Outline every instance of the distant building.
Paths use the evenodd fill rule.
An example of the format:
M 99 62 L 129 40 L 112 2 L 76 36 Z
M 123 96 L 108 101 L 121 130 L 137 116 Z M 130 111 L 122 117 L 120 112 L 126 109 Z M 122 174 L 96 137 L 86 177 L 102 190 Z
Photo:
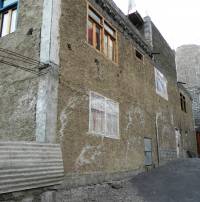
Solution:
M 0 118 L 0 194 L 11 193 L 9 196 L 14 202 L 21 194 L 12 195 L 15 191 L 34 190 L 27 192 L 23 192 L 22 196 L 40 197 L 49 199 L 60 193 L 57 188 L 48 186 L 64 184 L 62 188 L 102 182 L 127 177 L 162 164 L 180 157 L 186 157 L 188 152 L 196 154 L 196 143 L 192 116 L 191 99 L 184 87 L 177 85 L 177 79 L 174 52 L 168 45 L 149 17 L 142 19 L 138 12 L 128 16 L 124 15 L 112 0 L 85 1 L 75 0 L 52 0 L 24 1 L 11 0 L 2 2 L 2 21 L 0 44 L 0 101 L 1 105 Z
M 196 45 L 184 45 L 180 47 L 179 47 L 176 52 L 176 59 L 177 69 L 178 81 L 184 83 L 185 88 L 189 91 L 192 97 L 193 101 L 192 107 L 193 109 L 193 114 L 195 122 L 195 128 L 197 132 L 198 137 L 199 136 L 200 130 L 200 46 Z M 200 153 L 200 141 L 199 143 L 199 155 Z

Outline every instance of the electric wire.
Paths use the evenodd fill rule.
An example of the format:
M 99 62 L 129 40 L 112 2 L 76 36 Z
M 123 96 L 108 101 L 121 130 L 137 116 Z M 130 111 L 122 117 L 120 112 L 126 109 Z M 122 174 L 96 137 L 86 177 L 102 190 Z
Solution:
M 38 74 L 38 72 L 34 70 L 21 66 L 8 62 L 9 61 L 0 60 L 0 63 L 15 67 L 29 72 L 36 74 Z
M 33 63 L 36 64 L 46 64 L 44 63 L 43 63 L 37 60 L 23 55 L 13 51 L 6 49 L 0 48 L 0 52 L 6 53 L 10 55 L 12 55 L 16 57 L 20 58 Z
M 48 71 L 50 68 L 50 66 L 47 67 L 47 65 L 43 68 L 40 66 L 41 67 L 37 66 L 39 67 L 35 66 L 34 68 L 28 68 L 21 65 L 19 65 L 15 63 L 15 64 L 11 62 L 3 60 L 0 59 L 0 63 L 8 65 L 16 68 L 19 69 L 35 74 L 40 76 L 48 73 Z M 42 70 L 47 70 L 45 71 L 40 71 Z
M 0 57 L 12 60 L 17 60 L 19 62 L 24 62 L 31 65 L 36 65 L 36 64 L 29 61 L 20 60 L 19 58 L 15 58 L 5 55 L 7 56 L 3 55 L 0 54 Z M 16 57 L 16 56 L 15 55 L 15 57 Z M 39 63 L 38 62 L 38 64 L 39 64 Z
M 48 73 L 48 71 L 50 68 L 50 66 L 49 65 L 32 58 L 25 56 L 15 52 L 11 51 L 7 49 L 0 48 L 0 59 L 0 63 L 4 64 L 20 69 L 37 75 L 40 76 Z M 18 64 L 16 63 L 22 63 L 26 65 L 31 65 L 31 67 L 24 67 L 24 65 Z M 8 60 L 10 61 L 7 61 Z M 47 71 L 44 71 L 45 70 Z

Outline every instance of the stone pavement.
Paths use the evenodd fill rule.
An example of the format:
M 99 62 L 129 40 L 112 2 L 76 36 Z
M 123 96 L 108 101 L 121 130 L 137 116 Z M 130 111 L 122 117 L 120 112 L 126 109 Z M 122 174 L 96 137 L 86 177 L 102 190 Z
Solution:
M 107 183 L 99 185 L 78 188 L 66 191 L 62 191 L 56 194 L 56 201 L 59 202 L 200 202 L 200 159 L 185 159 L 171 162 L 164 166 L 159 167 L 148 173 L 143 173 L 137 176 L 132 179 L 118 182 Z

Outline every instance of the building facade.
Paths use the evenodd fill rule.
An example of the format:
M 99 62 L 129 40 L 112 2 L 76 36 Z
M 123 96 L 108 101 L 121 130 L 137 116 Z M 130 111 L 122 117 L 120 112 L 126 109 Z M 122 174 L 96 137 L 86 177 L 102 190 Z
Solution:
M 197 135 L 198 150 L 198 154 L 200 154 L 200 143 L 199 139 L 200 135 L 200 79 L 199 81 L 200 73 L 200 46 L 196 45 L 185 45 L 180 47 L 179 47 L 176 52 L 177 73 L 178 77 L 178 81 L 183 82 L 185 87 L 190 93 L 192 97 L 193 101 L 192 103 L 194 122 L 195 120 L 195 128 Z
M 117 179 L 143 171 L 147 167 L 154 167 L 176 158 L 186 156 L 187 151 L 196 152 L 195 138 L 191 108 L 191 100 L 188 94 L 181 88 L 177 84 L 174 53 L 149 18 L 143 19 L 134 13 L 131 18 L 124 15 L 111 0 L 86 1 L 76 0 L 41 0 L 28 2 L 10 0 L 8 5 L 2 0 L 2 23 L 0 45 L 3 51 L 1 59 L 1 94 L 0 101 L 3 107 L 0 114 L 0 148 L 7 156 L 6 161 L 0 165 L 3 169 L 0 178 L 4 176 L 7 169 L 11 169 L 16 175 L 7 175 L 10 177 L 9 186 L 5 185 L 5 181 L 0 181 L 0 193 L 12 192 L 26 189 L 37 188 L 63 183 L 70 186 L 101 182 L 112 179 Z M 29 175 L 29 166 L 36 166 L 41 165 L 36 173 L 33 168 L 32 175 Z M 185 103 L 181 100 L 180 91 L 185 98 Z M 10 13 L 9 21 L 5 18 L 6 13 Z M 26 167 L 27 177 L 23 176 L 23 171 Z M 17 157 L 12 154 L 16 151 L 20 152 Z M 6 158 L 0 154 L 0 159 Z M 16 19 L 13 17 L 16 10 Z M 44 174 L 47 169 L 50 173 Z M 25 160 L 18 164 L 21 159 Z M 14 28 L 10 29 L 13 23 Z M 34 150 L 38 151 L 33 155 Z M 24 178 L 19 178 L 21 174 Z

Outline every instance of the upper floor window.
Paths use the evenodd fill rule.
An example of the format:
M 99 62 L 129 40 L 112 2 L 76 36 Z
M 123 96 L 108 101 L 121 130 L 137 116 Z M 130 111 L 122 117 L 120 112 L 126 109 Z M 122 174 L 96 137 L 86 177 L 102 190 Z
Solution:
M 152 157 L 152 139 L 148 138 L 144 138 L 144 145 L 145 159 L 145 165 L 148 166 L 152 165 L 153 162 Z
M 102 19 L 98 14 L 93 11 L 94 10 L 89 9 L 88 14 L 89 15 L 88 18 L 88 43 L 96 48 L 96 49 L 101 50 L 101 37 L 102 23 Z
M 96 49 L 104 53 L 106 57 L 115 62 L 116 62 L 116 31 L 105 21 L 103 17 L 99 15 L 96 11 L 89 6 L 88 11 L 88 26 L 87 35 L 88 43 L 94 47 Z
M 17 10 L 18 0 L 1 0 L 0 3 L 0 7 L 1 7 L 0 11 L 1 15 L 1 24 L 0 33 L 1 37 L 2 37 L 11 33 L 15 31 L 16 30 L 17 14 Z
M 180 92 L 180 97 L 181 109 L 182 111 L 187 112 L 186 105 L 186 100 L 185 96 L 181 93 Z
M 99 135 L 118 139 L 119 137 L 119 104 L 116 102 L 101 95 L 94 92 L 90 92 L 90 113 L 89 128 L 89 132 Z

